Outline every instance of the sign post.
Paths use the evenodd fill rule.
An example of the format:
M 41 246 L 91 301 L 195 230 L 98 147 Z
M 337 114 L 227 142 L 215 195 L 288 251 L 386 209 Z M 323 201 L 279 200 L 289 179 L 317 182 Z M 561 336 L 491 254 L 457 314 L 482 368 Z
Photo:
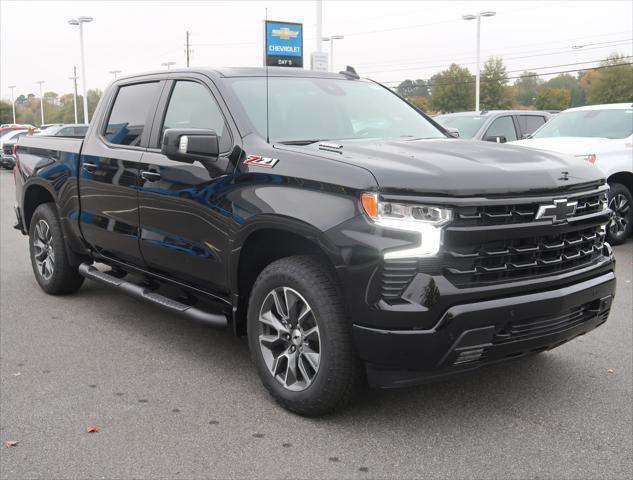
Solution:
M 264 66 L 303 67 L 303 33 L 302 24 L 298 23 L 265 20 L 264 25 L 264 34 L 265 38 L 264 53 Z

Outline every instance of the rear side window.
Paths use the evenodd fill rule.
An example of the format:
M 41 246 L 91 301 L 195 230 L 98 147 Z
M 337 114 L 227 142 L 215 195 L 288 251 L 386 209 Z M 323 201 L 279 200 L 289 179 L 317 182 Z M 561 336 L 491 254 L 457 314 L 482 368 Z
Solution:
M 537 129 L 544 124 L 546 120 L 543 116 L 533 115 L 519 115 L 518 117 L 519 125 L 524 135 L 528 135 L 532 133 Z
M 105 129 L 104 136 L 110 143 L 121 145 L 138 146 L 148 117 L 149 111 L 152 106 L 158 91 L 159 82 L 152 82 L 125 86 L 121 87 L 118 92 Z

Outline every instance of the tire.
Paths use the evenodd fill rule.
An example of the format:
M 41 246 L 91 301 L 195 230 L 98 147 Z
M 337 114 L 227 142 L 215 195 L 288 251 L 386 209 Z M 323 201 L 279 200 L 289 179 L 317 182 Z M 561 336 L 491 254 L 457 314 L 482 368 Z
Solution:
M 609 208 L 614 212 L 612 220 L 607 226 L 607 241 L 612 245 L 618 245 L 623 243 L 631 233 L 633 226 L 633 203 L 631 193 L 625 185 L 618 183 L 614 183 L 610 185 L 609 198 Z
M 44 203 L 37 207 L 32 217 L 29 228 L 29 246 L 31 262 L 35 277 L 42 290 L 49 294 L 60 295 L 72 293 L 79 290 L 85 278 L 78 273 L 78 269 L 69 263 L 62 230 L 54 205 L 50 203 Z
M 292 256 L 273 262 L 262 271 L 252 289 L 249 301 L 247 327 L 249 346 L 252 359 L 262 382 L 274 399 L 285 408 L 303 416 L 319 416 L 341 408 L 352 401 L 356 393 L 363 384 L 363 365 L 355 354 L 352 342 L 352 329 L 351 322 L 345 313 L 344 304 L 334 273 L 317 256 Z M 288 329 L 282 322 L 295 325 Z M 295 368 L 288 368 L 292 358 Z M 274 291 L 281 304 L 275 302 L 275 295 Z M 278 309 L 282 310 L 286 316 L 280 315 Z

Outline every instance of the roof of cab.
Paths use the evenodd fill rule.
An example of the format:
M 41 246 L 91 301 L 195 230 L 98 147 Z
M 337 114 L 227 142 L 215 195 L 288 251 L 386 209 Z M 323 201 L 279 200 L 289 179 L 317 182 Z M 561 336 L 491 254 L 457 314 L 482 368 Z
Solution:
M 165 76 L 181 73 L 201 73 L 214 78 L 247 77 L 298 77 L 321 78 L 350 79 L 350 77 L 342 74 L 329 72 L 317 71 L 300 68 L 278 67 L 225 67 L 221 68 L 205 67 L 194 67 L 190 68 L 173 68 L 168 71 L 164 70 L 146 72 L 125 76 L 118 77 L 117 80 L 124 80 L 130 78 L 161 74 Z
M 590 105 L 579 107 L 570 108 L 563 111 L 565 112 L 574 111 L 580 111 L 603 110 L 627 110 L 633 108 L 633 103 L 628 102 L 624 103 L 614 103 L 610 104 Z

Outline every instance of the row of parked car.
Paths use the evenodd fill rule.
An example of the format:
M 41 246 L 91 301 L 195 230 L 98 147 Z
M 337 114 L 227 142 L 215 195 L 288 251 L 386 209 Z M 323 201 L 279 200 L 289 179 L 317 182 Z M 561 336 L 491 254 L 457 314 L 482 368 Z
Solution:
M 45 124 L 37 128 L 31 125 L 8 124 L 4 124 L 0 126 L 0 167 L 7 169 L 12 169 L 15 164 L 15 152 L 19 139 L 25 135 L 70 137 L 77 138 L 83 138 L 88 130 L 88 124 Z
M 620 244 L 628 237 L 633 227 L 633 144 L 633 104 L 629 103 L 595 105 L 568 109 L 555 115 L 546 111 L 501 110 L 495 111 L 463 112 L 440 115 L 433 118 L 457 137 L 511 144 L 572 155 L 582 161 L 593 163 L 601 169 L 610 185 L 609 206 L 614 213 L 613 219 L 609 226 L 608 237 L 611 244 Z

